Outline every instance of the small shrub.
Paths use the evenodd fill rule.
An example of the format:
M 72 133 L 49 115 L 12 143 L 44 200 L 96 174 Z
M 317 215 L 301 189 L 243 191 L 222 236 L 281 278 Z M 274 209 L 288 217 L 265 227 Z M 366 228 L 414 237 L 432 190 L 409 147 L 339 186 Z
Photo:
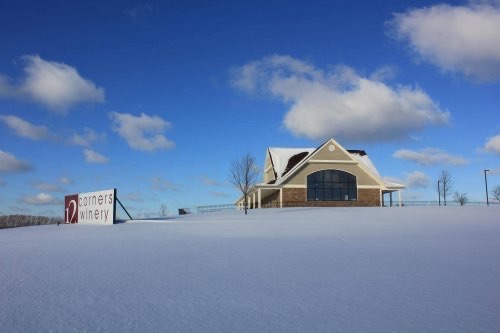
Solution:
M 462 206 L 464 206 L 468 201 L 467 195 L 466 193 L 462 193 L 456 192 L 454 194 L 454 201 L 458 203 Z

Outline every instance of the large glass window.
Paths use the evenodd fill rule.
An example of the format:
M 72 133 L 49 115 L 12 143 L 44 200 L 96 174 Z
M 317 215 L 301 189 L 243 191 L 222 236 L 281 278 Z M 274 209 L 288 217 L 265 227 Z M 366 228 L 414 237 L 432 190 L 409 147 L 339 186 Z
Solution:
M 310 174 L 307 178 L 307 201 L 350 201 L 357 200 L 357 190 L 356 177 L 349 173 L 338 170 L 323 170 Z

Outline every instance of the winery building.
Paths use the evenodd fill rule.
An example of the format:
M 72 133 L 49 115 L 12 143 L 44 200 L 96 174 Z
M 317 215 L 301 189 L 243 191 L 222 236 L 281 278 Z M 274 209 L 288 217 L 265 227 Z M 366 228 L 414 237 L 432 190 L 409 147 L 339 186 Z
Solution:
M 401 206 L 401 191 L 405 185 L 384 181 L 364 150 L 346 150 L 338 143 L 334 139 L 330 139 L 317 148 L 267 148 L 263 177 L 263 183 L 258 184 L 250 190 L 248 208 L 286 207 L 370 207 L 388 205 L 393 205 L 392 193 L 397 192 L 398 196 L 398 205 Z M 242 197 L 235 204 L 240 208 L 244 208 L 244 198 Z

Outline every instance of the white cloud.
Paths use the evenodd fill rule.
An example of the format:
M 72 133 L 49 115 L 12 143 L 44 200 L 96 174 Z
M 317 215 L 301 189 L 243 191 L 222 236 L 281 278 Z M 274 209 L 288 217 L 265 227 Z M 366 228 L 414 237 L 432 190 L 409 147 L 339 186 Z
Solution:
M 11 205 L 10 207 L 9 205 L 9 210 L 17 212 L 22 212 L 24 215 L 26 212 L 30 212 L 32 211 L 31 209 L 26 207 L 27 206 L 23 206 Z
M 290 107 L 284 119 L 284 126 L 295 135 L 318 139 L 333 137 L 351 142 L 361 142 L 390 141 L 408 138 L 411 134 L 431 125 L 441 125 L 449 122 L 449 113 L 442 110 L 424 91 L 417 87 L 400 86 L 392 87 L 374 78 L 386 78 L 395 72 L 388 67 L 375 72 L 371 78 L 360 76 L 351 68 L 344 66 L 338 66 L 332 70 L 322 70 L 306 63 L 288 56 L 273 55 L 232 70 L 233 85 L 244 92 L 253 93 L 263 92 L 279 99 Z
M 85 127 L 82 134 L 75 133 L 71 136 L 70 141 L 70 143 L 75 145 L 87 147 L 91 146 L 94 142 L 97 142 L 102 140 L 106 137 L 105 133 L 98 134 L 96 131 L 90 128 Z
M 39 193 L 39 194 L 32 196 L 25 196 L 21 198 L 21 202 L 26 204 L 35 205 L 44 205 L 61 204 L 62 200 L 57 199 L 52 196 L 49 194 L 43 193 Z
M 146 151 L 153 151 L 159 149 L 168 149 L 173 148 L 175 144 L 164 136 L 163 133 L 171 127 L 171 123 L 168 122 L 157 116 L 149 116 L 143 113 L 139 116 L 123 113 L 113 112 L 109 114 L 112 121 L 112 127 L 114 131 L 124 138 L 132 149 Z
M 14 88 L 9 81 L 9 78 L 3 74 L 0 73 L 0 97 L 6 98 L 10 98 L 15 97 L 16 93 L 15 89 Z
M 404 179 L 397 178 L 393 177 L 383 177 L 383 179 L 389 182 L 391 182 L 405 185 L 406 189 L 420 188 L 424 188 L 428 186 L 430 182 L 430 180 L 428 176 L 423 173 L 419 171 L 413 171 L 413 172 L 406 174 L 406 178 Z
M 399 150 L 394 153 L 393 156 L 394 157 L 415 162 L 418 164 L 426 166 L 446 164 L 444 165 L 465 165 L 469 163 L 466 159 L 460 156 L 454 156 L 447 153 L 439 149 L 435 148 L 425 148 L 418 151 L 406 149 Z
M 62 63 L 47 61 L 36 55 L 28 55 L 22 57 L 26 64 L 24 70 L 26 75 L 19 86 L 12 86 L 4 75 L 0 76 L 0 96 L 5 97 L 16 97 L 22 99 L 27 98 L 44 106 L 56 112 L 65 113 L 68 108 L 81 103 L 101 103 L 105 101 L 104 89 L 96 86 L 93 82 L 82 77 L 74 67 Z
M 90 149 L 84 149 L 83 153 L 85 157 L 86 162 L 93 163 L 105 163 L 109 162 L 109 159 L 101 154 L 98 153 Z
M 119 197 L 126 201 L 141 202 L 145 201 L 144 200 L 143 196 L 144 197 L 142 193 L 138 191 L 134 192 L 132 192 L 127 194 L 122 198 L 121 196 Z
M 37 140 L 52 139 L 56 137 L 44 126 L 35 125 L 18 117 L 11 115 L 0 115 L 0 120 L 2 121 L 10 128 L 19 136 L 33 140 Z
M 68 185 L 73 184 L 73 180 L 71 178 L 63 176 L 64 177 L 59 178 L 59 182 L 63 184 Z
M 57 185 L 43 182 L 37 182 L 32 184 L 34 188 L 42 192 L 62 192 L 63 190 L 62 188 Z
M 0 150 L 0 173 L 9 173 L 22 172 L 29 171 L 33 169 L 29 162 L 25 161 L 19 160 L 13 155 L 7 152 Z
M 178 186 L 174 184 L 170 181 L 162 178 L 163 177 L 156 177 L 156 176 L 151 178 L 151 182 L 153 189 L 157 190 L 168 191 L 179 191 L 179 190 Z
M 206 175 L 202 175 L 201 180 L 203 184 L 210 186 L 217 186 L 221 185 L 220 182 L 216 181 L 217 180 L 212 179 Z
M 500 135 L 496 135 L 496 136 L 489 138 L 484 147 L 484 149 L 486 152 L 495 153 L 496 155 L 500 155 Z
M 407 191 L 403 192 L 403 200 L 406 201 L 414 201 L 423 200 L 421 199 L 425 196 L 421 193 L 412 191 Z
M 138 4 L 129 9 L 125 11 L 124 10 L 124 14 L 130 17 L 136 23 L 142 24 L 146 24 L 146 18 L 157 9 L 157 4 L 153 3 L 144 3 L 142 4 Z
M 395 14 L 394 18 L 391 23 L 398 38 L 408 41 L 411 47 L 422 59 L 435 65 L 445 71 L 461 73 L 469 77 L 485 81 L 500 79 L 500 39 L 498 35 L 500 28 L 500 4 L 482 1 L 463 6 L 453 6 L 441 4 L 419 9 L 412 9 L 404 13 Z
M 409 173 L 406 178 L 406 183 L 405 183 L 408 188 L 424 188 L 428 187 L 430 183 L 430 179 L 427 175 L 422 172 L 418 171 L 414 171 L 410 173 Z
M 370 80 L 375 81 L 388 81 L 394 79 L 396 76 L 398 71 L 396 66 L 391 65 L 387 65 L 379 68 L 374 71 L 370 76 Z
M 217 197 L 225 198 L 230 197 L 227 193 L 215 191 L 210 191 L 212 192 L 209 192 L 212 196 Z

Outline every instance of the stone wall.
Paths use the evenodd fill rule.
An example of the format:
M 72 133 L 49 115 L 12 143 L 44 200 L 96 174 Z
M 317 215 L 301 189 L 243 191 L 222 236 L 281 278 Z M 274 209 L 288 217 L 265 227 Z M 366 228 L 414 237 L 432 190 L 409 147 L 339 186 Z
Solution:
M 380 207 L 380 189 L 358 189 L 358 201 L 307 201 L 307 192 L 306 188 L 283 188 L 283 207 Z
M 374 206 L 380 207 L 381 206 L 380 197 L 380 190 L 378 189 L 358 189 L 358 193 L 360 205 L 361 206 L 369 207 Z
M 306 189 L 304 188 L 284 188 L 283 191 L 283 205 L 284 207 L 289 206 L 295 206 L 292 204 L 297 203 L 306 203 Z

